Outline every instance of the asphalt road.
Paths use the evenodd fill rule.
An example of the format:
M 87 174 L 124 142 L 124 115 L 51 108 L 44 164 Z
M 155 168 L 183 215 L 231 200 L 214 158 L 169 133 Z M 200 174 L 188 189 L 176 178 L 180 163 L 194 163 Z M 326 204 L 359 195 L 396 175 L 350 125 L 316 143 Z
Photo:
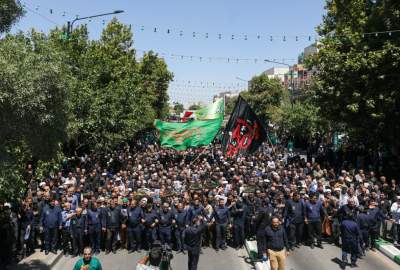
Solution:
M 312 249 L 308 246 L 304 246 L 292 252 L 287 259 L 286 270 L 339 270 L 340 268 L 338 263 L 341 259 L 341 251 L 338 247 L 324 243 L 324 249 L 316 248 Z M 356 262 L 359 267 L 355 268 L 346 267 L 346 269 L 375 270 L 399 270 L 400 266 L 385 256 L 385 255 L 378 251 L 374 252 L 369 251 L 366 256 Z
M 331 245 L 325 244 L 323 249 L 316 248 L 314 249 L 304 246 L 292 252 L 287 259 L 286 270 L 339 270 L 340 268 L 338 263 L 341 258 L 341 252 L 339 248 Z M 227 250 L 216 253 L 214 249 L 204 248 L 202 256 L 201 254 L 198 270 L 246 270 L 255 269 L 248 262 L 247 253 L 245 249 L 237 250 L 229 248 Z M 97 256 L 100 260 L 104 270 L 135 270 L 137 261 L 145 255 L 145 252 L 128 254 L 126 250 L 119 250 L 116 255 L 111 253 L 107 255 L 101 253 Z M 374 252 L 369 251 L 366 257 L 357 261 L 358 267 L 354 268 L 347 267 L 347 269 L 374 270 L 399 270 L 400 268 L 397 264 L 378 251 Z M 187 255 L 173 253 L 174 257 L 172 261 L 172 270 L 187 270 Z M 78 258 L 64 257 L 64 255 L 52 269 L 59 270 L 72 270 L 74 265 Z
M 200 256 L 199 265 L 198 270 L 222 270 L 226 269 L 233 270 L 247 270 L 252 268 L 252 266 L 246 262 L 247 253 L 245 249 L 237 250 L 230 248 L 216 253 L 214 249 L 206 248 Z M 128 254 L 127 250 L 120 250 L 115 254 L 111 253 L 107 255 L 101 253 L 97 256 L 102 264 L 103 270 L 135 270 L 137 261 L 145 255 L 145 252 Z M 172 260 L 172 270 L 187 270 L 187 255 L 174 253 L 174 257 Z M 59 270 L 72 270 L 77 258 L 65 257 L 63 256 L 52 269 Z

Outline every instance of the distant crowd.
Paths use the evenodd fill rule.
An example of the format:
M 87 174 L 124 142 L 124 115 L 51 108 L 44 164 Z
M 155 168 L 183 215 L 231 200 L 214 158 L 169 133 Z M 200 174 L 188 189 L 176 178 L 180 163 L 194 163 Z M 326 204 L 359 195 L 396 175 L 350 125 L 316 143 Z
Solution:
M 85 246 L 90 246 L 95 254 L 101 252 L 116 252 L 119 248 L 128 249 L 130 253 L 149 249 L 152 243 L 157 240 L 180 252 L 185 252 L 184 230 L 200 214 L 208 224 L 203 236 L 202 246 L 212 246 L 217 251 L 228 246 L 242 248 L 246 238 L 256 238 L 261 259 L 269 244 L 265 237 L 265 228 L 270 224 L 273 217 L 278 217 L 287 235 L 287 249 L 291 250 L 304 245 L 320 247 L 323 240 L 337 245 L 341 244 L 340 225 L 345 217 L 352 216 L 358 223 L 362 236 L 357 244 L 361 257 L 368 248 L 375 250 L 375 241 L 380 237 L 400 243 L 400 187 L 396 179 L 388 179 L 383 175 L 378 175 L 372 170 L 352 169 L 349 163 L 344 161 L 338 170 L 323 160 L 310 161 L 285 147 L 265 144 L 253 155 L 226 159 L 218 144 L 202 149 L 192 149 L 181 151 L 160 148 L 155 144 L 138 143 L 131 147 L 127 146 L 109 153 L 94 153 L 70 158 L 59 172 L 48 178 L 37 179 L 33 165 L 27 167 L 25 178 L 29 187 L 24 200 L 20 202 L 0 202 L 0 248 L 1 266 L 5 266 L 15 257 L 28 255 L 39 249 L 46 254 L 60 250 L 66 255 L 80 256 Z

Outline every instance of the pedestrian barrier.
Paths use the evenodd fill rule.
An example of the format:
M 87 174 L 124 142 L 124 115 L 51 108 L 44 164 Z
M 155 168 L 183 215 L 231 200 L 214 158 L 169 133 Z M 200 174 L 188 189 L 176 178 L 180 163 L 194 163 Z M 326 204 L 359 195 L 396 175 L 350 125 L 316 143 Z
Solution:
M 257 242 L 255 241 L 247 241 L 246 239 L 245 243 L 246 249 L 248 253 L 250 258 L 254 263 L 255 269 L 258 270 L 270 270 L 270 267 L 269 260 L 266 262 L 262 262 L 256 261 L 257 259 Z
M 384 254 L 390 258 L 398 264 L 400 264 L 400 250 L 393 245 L 393 244 L 382 239 L 380 239 L 376 241 L 376 242 L 378 249 Z

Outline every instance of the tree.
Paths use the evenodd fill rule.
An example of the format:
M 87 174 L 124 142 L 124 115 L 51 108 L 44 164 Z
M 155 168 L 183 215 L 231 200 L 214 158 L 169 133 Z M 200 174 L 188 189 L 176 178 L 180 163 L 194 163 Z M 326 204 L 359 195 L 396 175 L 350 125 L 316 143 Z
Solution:
M 201 108 L 202 107 L 198 104 L 193 104 L 189 106 L 189 110 L 197 110 Z
M 318 105 L 322 108 L 321 113 L 329 120 L 343 124 L 350 135 L 355 140 L 371 146 L 376 146 L 382 142 L 388 145 L 399 147 L 400 122 L 398 121 L 400 114 L 400 93 L 397 89 L 400 82 L 398 71 L 400 67 L 400 34 L 388 34 L 391 30 L 400 28 L 400 2 L 396 0 L 376 1 L 357 0 L 347 1 L 331 0 L 326 3 L 327 14 L 319 28 L 319 32 L 322 37 L 319 47 L 319 51 L 308 63 L 318 69 L 315 85 L 315 95 Z M 377 31 L 388 33 L 376 35 L 362 34 Z
M 169 98 L 167 92 L 168 87 L 169 83 L 173 78 L 173 74 L 168 70 L 165 61 L 159 57 L 151 51 L 144 55 L 140 64 L 139 65 L 139 72 L 141 79 L 140 81 L 144 91 L 148 93 L 152 98 L 152 106 L 156 111 L 156 118 L 163 118 L 168 112 L 168 102 Z
M 225 97 L 225 113 L 229 115 L 230 114 L 231 114 L 237 101 L 238 97 L 237 96 L 235 97 Z
M 253 77 L 249 83 L 249 90 L 247 91 L 241 92 L 242 97 L 249 103 L 256 114 L 264 121 L 270 121 L 275 122 L 277 117 L 276 113 L 282 105 L 289 102 L 289 93 L 287 89 L 283 86 L 280 80 L 275 78 L 269 79 L 267 75 L 261 73 L 261 75 Z
M 100 41 L 89 41 L 87 28 L 83 26 L 75 29 L 67 41 L 60 39 L 61 30 L 55 29 L 51 35 L 56 47 L 65 54 L 65 62 L 70 68 L 75 78 L 75 84 L 70 94 L 71 98 L 70 107 L 71 115 L 68 130 L 71 140 L 70 145 L 74 148 L 85 146 L 91 149 L 105 150 L 110 149 L 134 137 L 137 132 L 151 126 L 155 118 L 162 117 L 168 112 L 168 98 L 167 91 L 169 82 L 172 78 L 172 74 L 168 70 L 164 61 L 151 52 L 145 55 L 141 62 L 137 62 L 131 29 L 127 26 L 114 19 L 104 28 Z
M 83 145 L 89 149 L 102 151 L 111 149 L 131 139 L 140 131 L 151 126 L 155 118 L 163 115 L 168 107 L 167 87 L 172 76 L 163 60 L 152 53 L 147 54 L 140 63 L 136 59 L 131 29 L 114 19 L 103 30 L 100 40 L 89 40 L 87 28 L 83 26 L 75 29 L 68 40 L 61 39 L 62 29 L 53 29 L 48 36 L 34 31 L 28 34 L 7 35 L 0 42 L 0 200 L 21 197 L 27 184 L 21 176 L 28 161 L 34 160 L 40 176 L 47 176 L 57 163 L 63 156 L 60 150 L 62 144 L 68 142 L 71 149 L 75 150 Z
M 182 104 L 178 102 L 174 102 L 173 105 L 173 109 L 175 113 L 175 114 L 179 115 L 180 114 L 184 111 L 184 107 L 183 104 Z
M 67 105 L 67 92 L 70 87 L 70 79 L 68 70 L 63 63 L 61 54 L 52 48 L 44 35 L 33 31 L 27 36 L 21 33 L 15 36 L 9 35 L 0 40 L 0 122 L 1 129 L 0 136 L 0 199 L 10 199 L 19 195 L 25 190 L 26 186 L 22 178 L 22 173 L 27 161 L 32 159 L 45 160 L 50 160 L 58 153 L 60 143 L 66 140 L 66 131 L 68 110 Z
M 8 32 L 11 28 L 13 24 L 17 22 L 24 14 L 24 11 L 20 1 L 16 0 L 1 0 L 0 3 L 0 33 Z
M 303 141 L 306 141 L 312 137 L 315 133 L 323 134 L 328 132 L 327 124 L 320 116 L 320 108 L 307 99 L 308 100 L 299 100 L 295 101 L 292 105 L 287 105 L 283 106 L 281 119 L 279 123 L 280 128 L 286 131 L 290 135 Z

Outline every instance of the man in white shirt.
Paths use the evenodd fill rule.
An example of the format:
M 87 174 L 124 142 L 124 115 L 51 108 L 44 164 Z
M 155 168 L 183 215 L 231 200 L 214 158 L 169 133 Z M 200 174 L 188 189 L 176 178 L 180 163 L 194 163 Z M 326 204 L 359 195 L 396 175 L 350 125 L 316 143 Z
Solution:
M 400 196 L 397 196 L 397 201 L 392 204 L 391 209 L 391 213 L 393 225 L 393 232 L 394 240 L 398 243 L 396 244 L 400 244 Z
M 67 178 L 65 178 L 64 184 L 69 186 L 73 186 L 75 187 L 77 183 L 76 179 L 71 172 L 69 173 Z

